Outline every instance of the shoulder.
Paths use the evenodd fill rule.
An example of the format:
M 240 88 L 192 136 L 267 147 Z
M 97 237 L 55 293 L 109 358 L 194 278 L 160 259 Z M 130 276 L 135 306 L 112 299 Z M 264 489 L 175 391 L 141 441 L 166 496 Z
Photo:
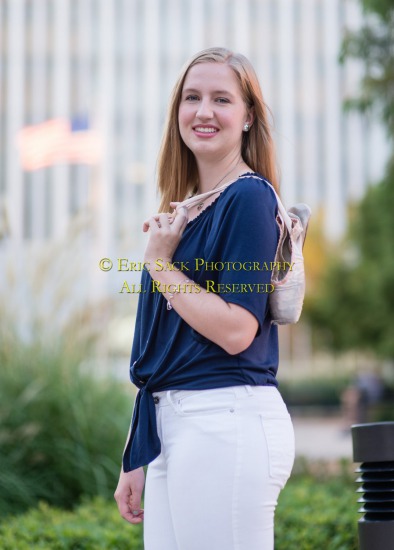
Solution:
M 263 207 L 275 212 L 277 205 L 277 201 L 274 190 L 271 186 L 270 182 L 257 173 L 248 173 L 241 176 L 223 192 L 223 206 L 235 203 L 239 205 L 251 206 L 260 208 Z

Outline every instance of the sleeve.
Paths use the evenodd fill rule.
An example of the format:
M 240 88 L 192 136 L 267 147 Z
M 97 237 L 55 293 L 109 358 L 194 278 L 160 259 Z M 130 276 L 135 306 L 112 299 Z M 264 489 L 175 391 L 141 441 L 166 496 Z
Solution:
M 261 328 L 268 313 L 268 297 L 271 290 L 271 274 L 279 237 L 279 229 L 276 222 L 277 202 L 274 192 L 263 180 L 247 179 L 237 182 L 218 205 L 210 237 L 209 258 L 213 263 L 206 265 L 215 269 L 206 273 L 207 290 L 216 291 L 225 301 L 240 305 L 249 311 L 257 318 L 259 325 L 257 335 L 261 333 Z

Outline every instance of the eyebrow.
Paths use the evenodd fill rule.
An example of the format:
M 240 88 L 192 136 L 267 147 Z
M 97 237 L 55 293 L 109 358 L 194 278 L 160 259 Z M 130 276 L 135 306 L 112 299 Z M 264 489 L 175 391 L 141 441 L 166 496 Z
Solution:
M 212 93 L 216 95 L 227 95 L 233 97 L 233 94 L 230 92 L 226 90 L 214 90 Z M 183 93 L 200 93 L 199 90 L 192 88 L 188 88 L 183 90 Z

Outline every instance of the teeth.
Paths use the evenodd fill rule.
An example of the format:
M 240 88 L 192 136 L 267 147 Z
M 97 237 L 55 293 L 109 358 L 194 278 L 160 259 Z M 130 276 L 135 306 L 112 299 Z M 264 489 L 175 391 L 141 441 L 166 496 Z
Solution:
M 217 130 L 214 128 L 200 127 L 196 127 L 195 130 L 199 132 L 206 133 L 215 133 Z

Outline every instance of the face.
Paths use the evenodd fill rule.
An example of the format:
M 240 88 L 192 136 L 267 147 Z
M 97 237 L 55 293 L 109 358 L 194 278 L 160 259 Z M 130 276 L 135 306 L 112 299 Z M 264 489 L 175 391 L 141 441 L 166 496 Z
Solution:
M 237 78 L 232 69 L 226 64 L 214 62 L 208 62 L 195 65 L 189 70 L 184 82 L 178 114 L 178 120 L 181 137 L 186 145 L 194 154 L 198 160 L 213 158 L 217 160 L 233 155 L 240 154 L 243 129 L 245 122 L 251 124 L 253 119 L 252 114 L 247 109 L 242 97 Z

